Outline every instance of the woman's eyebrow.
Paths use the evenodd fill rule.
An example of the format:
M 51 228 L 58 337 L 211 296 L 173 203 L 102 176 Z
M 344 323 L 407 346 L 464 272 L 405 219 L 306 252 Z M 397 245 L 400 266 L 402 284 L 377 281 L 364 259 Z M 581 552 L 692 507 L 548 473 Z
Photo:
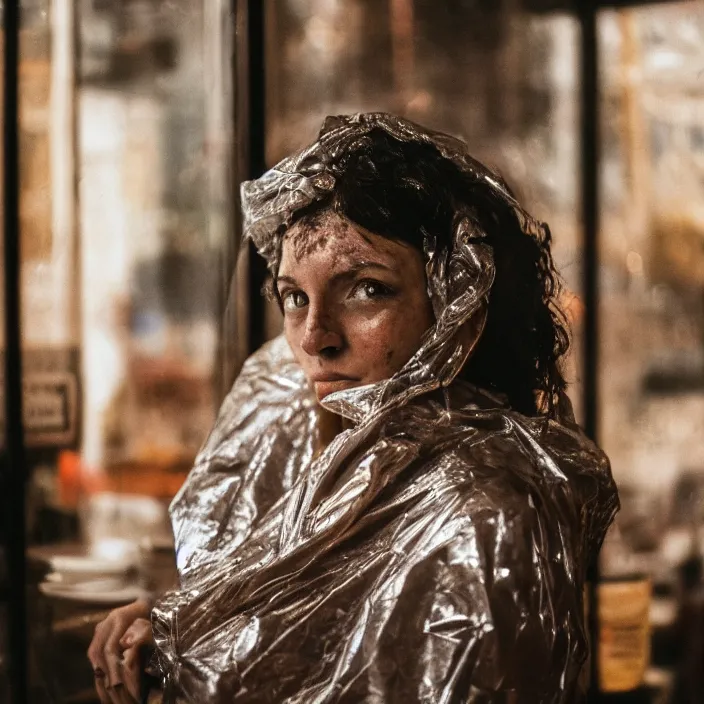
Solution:
M 342 271 L 335 273 L 329 280 L 334 283 L 339 281 L 348 279 L 353 277 L 361 271 L 372 269 L 377 269 L 392 273 L 396 271 L 391 267 L 378 262 L 363 261 L 355 264 Z M 276 278 L 276 283 L 282 282 L 294 286 L 300 286 L 294 277 L 283 275 Z
M 394 273 L 394 268 L 378 262 L 363 261 L 353 265 L 342 271 L 335 274 L 331 279 L 334 281 L 350 278 L 362 271 L 370 269 L 377 269 L 392 273 Z

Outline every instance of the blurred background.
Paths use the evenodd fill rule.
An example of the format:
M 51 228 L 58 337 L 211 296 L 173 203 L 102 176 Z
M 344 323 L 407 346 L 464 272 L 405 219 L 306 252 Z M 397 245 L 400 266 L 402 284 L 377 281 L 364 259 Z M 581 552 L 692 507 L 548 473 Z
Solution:
M 536 0 L 21 0 L 18 60 L 3 67 L 19 84 L 17 105 L 4 104 L 4 117 L 19 115 L 19 171 L 16 204 L 20 259 L 4 256 L 0 278 L 20 276 L 23 444 L 9 434 L 20 423 L 11 412 L 9 385 L 1 385 L 0 445 L 3 449 L 0 550 L 0 702 L 92 702 L 92 674 L 84 655 L 95 624 L 108 609 L 174 584 L 173 547 L 166 513 L 214 419 L 215 413 L 246 355 L 279 331 L 279 315 L 260 299 L 261 264 L 239 248 L 238 184 L 314 138 L 326 114 L 387 110 L 466 139 L 475 155 L 501 172 L 533 213 L 550 224 L 574 337 L 568 372 L 577 417 L 608 453 L 623 497 L 618 536 L 609 542 L 603 565 L 598 697 L 615 701 L 704 702 L 704 595 L 702 562 L 704 502 L 704 3 L 686 2 L 592 4 Z M 634 601 L 632 585 L 647 585 L 643 610 L 627 616 L 617 600 Z M 9 364 L 12 341 L 2 327 L 0 353 Z M 3 23 L 3 48 L 14 26 Z

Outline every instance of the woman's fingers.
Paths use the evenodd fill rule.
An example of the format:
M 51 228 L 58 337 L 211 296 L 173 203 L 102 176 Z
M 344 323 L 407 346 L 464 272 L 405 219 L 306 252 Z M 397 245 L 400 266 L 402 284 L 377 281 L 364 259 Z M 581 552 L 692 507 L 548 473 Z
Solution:
M 125 649 L 123 655 L 123 680 L 128 691 L 133 698 L 139 701 L 140 695 L 142 672 L 142 656 L 144 647 L 153 643 L 151 624 L 148 620 L 140 618 L 134 621 L 125 633 L 120 642 L 121 647 Z
M 151 624 L 147 619 L 139 618 L 132 623 L 123 636 L 120 641 L 120 646 L 124 649 L 148 645 L 153 643 Z
M 107 691 L 104 677 L 96 676 L 95 685 L 98 696 L 100 700 L 101 704 L 112 704 L 110 696 Z
M 121 683 L 107 690 L 110 698 L 109 700 L 109 704 L 135 704 L 135 700 L 127 690 L 124 684 Z
M 116 689 L 119 695 L 119 699 L 116 700 L 115 704 L 138 704 L 139 699 L 132 696 L 132 695 L 124 684 L 120 684 Z
M 120 693 L 116 688 L 121 684 L 123 679 L 121 666 L 122 652 L 125 648 L 120 646 L 120 642 L 123 637 L 135 620 L 146 621 L 145 617 L 149 615 L 149 605 L 144 601 L 140 600 L 131 604 L 114 610 L 101 622 L 96 626 L 95 633 L 87 653 L 96 677 L 96 688 L 102 703 L 114 704 L 118 702 L 127 701 L 125 692 Z M 135 636 L 141 636 L 144 630 L 141 625 L 135 632 Z
M 136 701 L 140 701 L 140 696 L 142 668 L 140 647 L 136 646 L 128 649 L 123 653 L 123 682 L 126 689 L 130 696 Z
M 107 687 L 108 669 L 104 656 L 104 647 L 111 625 L 108 618 L 98 623 L 95 629 L 94 636 L 89 647 L 87 654 L 94 671 L 96 682 L 100 681 L 104 687 Z
M 106 639 L 103 651 L 104 657 L 108 670 L 108 686 L 113 687 L 122 683 L 122 668 L 121 663 L 123 650 L 120 646 L 120 641 L 125 632 L 130 627 L 121 614 L 113 626 Z

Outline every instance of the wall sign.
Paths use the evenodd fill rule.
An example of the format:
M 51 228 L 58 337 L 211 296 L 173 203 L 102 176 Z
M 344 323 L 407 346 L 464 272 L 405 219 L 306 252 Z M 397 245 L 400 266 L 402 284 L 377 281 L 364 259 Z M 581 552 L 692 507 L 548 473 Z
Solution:
M 48 349 L 29 349 L 23 352 L 23 416 L 26 446 L 32 448 L 51 448 L 55 449 L 76 448 L 79 441 L 79 413 L 80 397 L 79 352 L 77 348 Z M 0 351 L 1 370 L 0 375 L 0 445 L 4 443 L 5 413 L 4 388 L 4 353 Z

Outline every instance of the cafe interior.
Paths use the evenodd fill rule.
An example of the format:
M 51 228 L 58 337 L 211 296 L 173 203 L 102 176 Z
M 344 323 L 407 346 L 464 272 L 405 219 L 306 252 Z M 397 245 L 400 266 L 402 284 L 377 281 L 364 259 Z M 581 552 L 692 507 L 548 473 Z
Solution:
M 695 0 L 671 2 L 529 0 L 4 0 L 3 12 L 3 206 L 0 455 L 0 702 L 74 703 L 98 701 L 86 652 L 96 625 L 111 609 L 175 585 L 176 571 L 168 512 L 245 358 L 282 329 L 279 309 L 259 295 L 266 274 L 263 263 L 240 241 L 239 185 L 313 140 L 326 115 L 372 111 L 389 111 L 465 139 L 476 157 L 500 171 L 531 212 L 550 224 L 573 338 L 566 373 L 577 420 L 608 454 L 621 497 L 621 511 L 590 576 L 590 701 L 704 704 L 704 4 Z

